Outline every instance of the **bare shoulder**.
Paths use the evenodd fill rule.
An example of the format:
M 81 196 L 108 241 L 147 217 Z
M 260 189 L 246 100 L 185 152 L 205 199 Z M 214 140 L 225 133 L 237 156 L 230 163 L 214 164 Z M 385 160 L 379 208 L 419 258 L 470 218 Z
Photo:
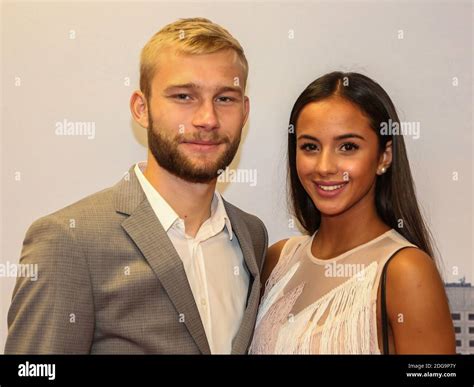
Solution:
M 419 248 L 405 248 L 397 253 L 392 259 L 387 269 L 387 310 L 394 337 L 396 352 L 400 354 L 405 353 L 455 353 L 455 348 L 453 327 L 444 285 L 439 272 L 433 259 Z
M 392 258 L 389 266 L 387 269 L 387 279 L 388 283 L 401 290 L 404 289 L 415 289 L 423 285 L 433 285 L 436 283 L 441 284 L 441 279 L 438 270 L 434 261 L 431 257 L 422 250 L 417 248 L 405 248 L 400 251 Z
M 405 304 L 414 308 L 419 308 L 421 304 L 425 304 L 428 298 L 435 300 L 445 300 L 445 295 L 444 286 L 439 272 L 434 261 L 430 256 L 420 249 L 416 248 L 405 248 L 397 253 L 392 259 L 387 269 L 387 294 L 390 298 L 392 305 L 397 305 L 400 307 Z
M 268 250 L 267 257 L 268 258 L 279 260 L 278 259 L 286 243 L 289 239 L 288 238 L 279 241 L 270 246 Z
M 263 269 L 261 277 L 262 281 L 262 285 L 264 285 L 269 277 L 271 273 L 277 264 L 282 251 L 288 239 L 284 239 L 275 243 L 268 248 Z

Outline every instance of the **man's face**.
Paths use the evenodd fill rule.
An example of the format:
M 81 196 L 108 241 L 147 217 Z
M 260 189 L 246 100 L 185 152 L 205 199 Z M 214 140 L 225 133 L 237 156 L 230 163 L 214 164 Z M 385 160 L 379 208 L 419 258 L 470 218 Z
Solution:
M 148 140 L 150 150 L 160 166 L 184 180 L 196 183 L 207 183 L 218 177 L 219 170 L 224 170 L 230 163 L 237 152 L 242 130 L 248 116 L 249 106 L 248 98 L 244 96 L 244 72 L 237 55 L 233 50 L 224 50 L 213 54 L 191 55 L 179 53 L 172 49 L 168 49 L 160 53 L 155 74 L 151 86 L 151 96 L 148 100 Z

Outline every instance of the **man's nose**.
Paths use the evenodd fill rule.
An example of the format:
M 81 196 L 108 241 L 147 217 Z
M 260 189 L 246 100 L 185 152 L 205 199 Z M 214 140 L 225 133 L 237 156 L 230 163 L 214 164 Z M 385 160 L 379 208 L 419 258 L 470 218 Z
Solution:
M 194 114 L 192 124 L 196 127 L 206 130 L 212 130 L 218 128 L 219 122 L 217 114 L 215 110 L 214 102 L 211 100 L 206 100 L 201 102 Z

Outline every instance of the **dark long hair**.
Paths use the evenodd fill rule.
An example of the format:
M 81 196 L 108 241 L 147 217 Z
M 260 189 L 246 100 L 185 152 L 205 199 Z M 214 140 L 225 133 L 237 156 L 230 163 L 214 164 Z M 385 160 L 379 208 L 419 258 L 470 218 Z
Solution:
M 385 224 L 395 229 L 409 241 L 434 258 L 431 235 L 423 219 L 417 202 L 413 180 L 402 135 L 381 134 L 381 123 L 400 123 L 396 110 L 389 96 L 379 84 L 364 75 L 357 73 L 332 72 L 321 77 L 313 82 L 303 91 L 294 104 L 290 118 L 288 134 L 288 189 L 289 207 L 301 225 L 309 234 L 313 234 L 320 226 L 321 215 L 299 180 L 296 168 L 296 124 L 301 111 L 307 104 L 323 100 L 336 95 L 356 105 L 368 117 L 371 127 L 378 136 L 380 153 L 385 150 L 387 142 L 392 141 L 392 163 L 385 173 L 377 177 L 375 191 L 375 201 L 377 213 Z

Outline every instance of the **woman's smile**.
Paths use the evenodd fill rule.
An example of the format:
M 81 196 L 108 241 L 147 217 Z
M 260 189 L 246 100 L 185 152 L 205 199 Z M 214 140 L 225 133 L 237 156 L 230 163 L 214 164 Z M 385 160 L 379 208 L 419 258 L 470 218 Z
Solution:
M 334 198 L 338 196 L 343 192 L 349 181 L 336 182 L 332 181 L 316 181 L 315 184 L 317 196 L 318 195 L 323 198 Z

